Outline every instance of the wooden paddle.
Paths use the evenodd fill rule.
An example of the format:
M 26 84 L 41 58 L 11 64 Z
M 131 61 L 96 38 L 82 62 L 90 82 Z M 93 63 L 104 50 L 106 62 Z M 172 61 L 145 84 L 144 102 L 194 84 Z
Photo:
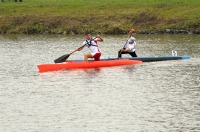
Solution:
M 82 46 L 75 50 L 69 54 L 66 54 L 54 60 L 55 63 L 61 63 L 67 61 L 65 60 L 69 58 L 68 57 L 72 54 L 85 46 L 86 45 L 82 45 Z

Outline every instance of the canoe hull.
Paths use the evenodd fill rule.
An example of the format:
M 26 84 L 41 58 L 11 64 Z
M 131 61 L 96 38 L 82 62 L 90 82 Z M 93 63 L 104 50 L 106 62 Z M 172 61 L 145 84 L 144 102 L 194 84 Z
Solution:
M 139 60 L 143 61 L 144 62 L 151 62 L 160 61 L 175 60 L 186 60 L 190 58 L 189 56 L 156 56 L 154 57 L 136 57 L 124 58 L 124 59 Z
M 123 59 L 138 60 L 145 62 L 152 62 L 161 61 L 176 60 L 187 60 L 191 58 L 188 56 L 148 56 L 146 57 L 132 57 L 120 58 Z M 102 58 L 101 61 L 108 60 L 118 60 L 118 58 Z M 72 61 L 77 62 L 81 62 L 84 60 L 69 60 Z
M 70 61 L 62 63 L 50 64 L 43 64 L 37 65 L 37 66 L 39 70 L 39 72 L 55 71 L 56 70 L 64 69 L 81 68 L 89 68 L 106 67 L 116 66 L 129 65 L 140 64 L 143 62 L 139 60 L 121 59 L 123 60 L 113 60 L 101 61 L 97 61 L 81 62 L 74 62 Z

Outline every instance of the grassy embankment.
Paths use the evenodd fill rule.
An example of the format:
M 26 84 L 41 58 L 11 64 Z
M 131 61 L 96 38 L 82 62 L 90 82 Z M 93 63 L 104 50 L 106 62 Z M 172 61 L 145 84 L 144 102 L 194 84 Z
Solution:
M 200 0 L 23 0 L 23 2 L 13 2 L 13 0 L 5 0 L 5 2 L 0 2 L 0 33 L 24 33 L 28 34 L 39 33 L 64 33 L 68 34 L 79 33 L 83 33 L 87 31 L 104 33 L 113 34 L 126 33 L 133 26 L 136 30 L 136 31 L 141 33 L 143 32 L 147 33 L 150 31 L 162 33 L 166 31 L 166 29 L 182 30 L 191 31 L 195 33 L 200 32 Z

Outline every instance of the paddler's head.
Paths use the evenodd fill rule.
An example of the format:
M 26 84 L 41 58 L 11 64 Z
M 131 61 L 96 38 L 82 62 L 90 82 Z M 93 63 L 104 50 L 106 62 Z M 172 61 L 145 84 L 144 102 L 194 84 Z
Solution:
M 91 38 L 91 34 L 90 33 L 86 33 L 85 35 L 87 40 L 89 40 Z
M 133 44 L 135 40 L 135 38 L 131 37 L 130 37 L 128 41 L 130 43 L 128 44 Z
M 133 34 L 135 31 L 135 29 L 133 28 L 130 30 Z

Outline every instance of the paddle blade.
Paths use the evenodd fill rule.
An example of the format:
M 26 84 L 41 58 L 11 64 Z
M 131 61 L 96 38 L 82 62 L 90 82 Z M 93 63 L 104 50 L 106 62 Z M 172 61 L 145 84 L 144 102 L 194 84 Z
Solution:
M 61 63 L 65 61 L 70 55 L 71 54 L 68 54 L 64 55 L 54 60 L 55 63 Z

